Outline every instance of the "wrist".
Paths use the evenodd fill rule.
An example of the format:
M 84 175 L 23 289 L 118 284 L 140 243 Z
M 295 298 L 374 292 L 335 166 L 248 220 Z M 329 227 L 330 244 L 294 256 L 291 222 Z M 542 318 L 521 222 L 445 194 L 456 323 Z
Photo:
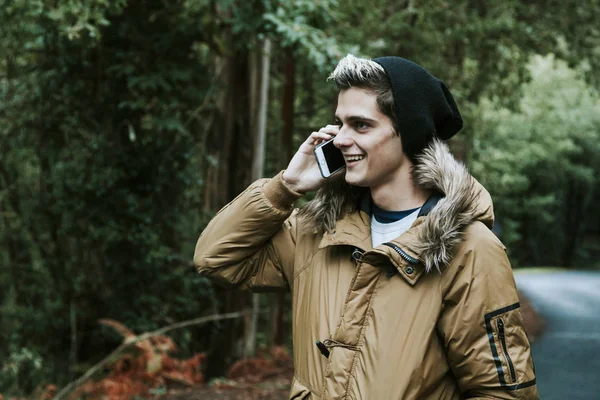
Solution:
M 263 187 L 263 191 L 268 201 L 276 208 L 283 211 L 291 210 L 295 201 L 303 196 L 304 194 L 296 191 L 286 185 L 282 177 L 283 173 L 280 173 L 267 182 Z
M 286 174 L 287 170 L 286 171 L 285 169 L 281 175 L 281 182 L 290 190 L 297 193 L 301 194 L 305 194 L 307 192 L 298 186 L 296 181 L 291 179 L 288 178 L 290 177 L 286 177 Z

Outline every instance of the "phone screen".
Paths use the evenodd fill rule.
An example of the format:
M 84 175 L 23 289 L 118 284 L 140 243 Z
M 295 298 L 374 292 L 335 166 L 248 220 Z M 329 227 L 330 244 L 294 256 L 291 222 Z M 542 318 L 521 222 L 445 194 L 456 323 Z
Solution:
M 344 158 L 342 153 L 333 143 L 333 139 L 322 146 L 323 153 L 326 161 L 327 162 L 327 166 L 330 172 L 334 172 L 341 168 L 345 166 Z

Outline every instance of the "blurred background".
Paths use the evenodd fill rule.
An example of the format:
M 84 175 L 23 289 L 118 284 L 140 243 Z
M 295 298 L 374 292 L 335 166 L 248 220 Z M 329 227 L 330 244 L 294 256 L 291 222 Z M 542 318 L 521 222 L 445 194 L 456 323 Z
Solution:
M 129 337 L 197 318 L 254 309 L 253 313 L 170 330 L 167 345 L 160 347 L 158 338 L 145 350 L 138 343 L 136 355 L 159 355 L 159 368 L 143 367 L 149 376 L 165 367 L 165 360 L 197 358 L 202 366 L 178 370 L 196 384 L 227 376 L 234 361 L 264 353 L 277 360 L 273 347 L 291 353 L 288 294 L 260 295 L 222 290 L 197 274 L 191 262 L 196 239 L 212 216 L 256 178 L 273 176 L 286 166 L 301 141 L 314 130 L 332 122 L 337 91 L 326 79 L 338 60 L 348 53 L 364 57 L 398 55 L 419 63 L 448 84 L 465 118 L 465 129 L 450 142 L 451 148 L 493 196 L 497 222 L 495 230 L 505 244 L 514 268 L 553 267 L 593 271 L 600 269 L 600 190 L 600 52 L 600 1 L 368 0 L 113 0 L 0 0 L 0 392 L 7 396 L 36 396 L 51 382 L 61 388 L 83 375 Z M 117 357 L 101 367 L 87 383 L 130 373 L 139 358 L 130 355 L 129 364 L 116 368 Z M 168 377 L 150 384 L 146 395 L 165 395 Z

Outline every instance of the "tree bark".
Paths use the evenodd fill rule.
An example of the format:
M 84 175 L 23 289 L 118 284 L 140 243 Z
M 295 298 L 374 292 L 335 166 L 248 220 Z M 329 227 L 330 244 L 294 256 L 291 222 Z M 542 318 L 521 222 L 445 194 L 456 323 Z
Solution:
M 286 336 L 286 328 L 284 318 L 286 307 L 286 297 L 284 292 L 277 292 L 271 299 L 271 335 L 270 344 L 276 346 L 281 346 L 284 344 Z
M 224 206 L 246 188 L 250 181 L 251 169 L 247 166 L 251 165 L 252 145 L 249 88 L 250 90 L 249 51 L 239 48 L 223 60 L 223 91 L 219 96 L 219 112 L 209 138 L 208 145 L 216 156 L 217 165 L 212 177 L 218 188 L 216 195 L 212 198 L 215 210 Z M 243 343 L 246 326 L 240 321 L 226 321 L 215 328 L 212 344 L 213 349 L 208 355 L 206 375 L 209 377 L 224 376 L 231 363 L 243 356 Z M 251 301 L 249 293 L 226 290 L 215 287 L 216 296 L 222 300 L 221 312 L 230 312 L 236 309 L 247 308 Z M 232 50 L 237 38 L 228 37 Z
M 294 128 L 294 111 L 295 89 L 295 62 L 292 48 L 285 49 L 284 62 L 284 82 L 282 98 L 282 118 L 283 124 L 282 135 L 283 149 L 281 162 L 283 167 L 287 166 L 294 154 L 293 138 Z
M 271 42 L 268 38 L 264 40 L 261 57 L 261 72 L 259 98 L 256 119 L 256 128 L 254 140 L 254 152 L 252 167 L 252 180 L 260 179 L 264 174 L 265 143 L 266 133 L 266 123 L 268 108 L 268 95 L 270 64 Z M 260 309 L 260 294 L 252 294 L 252 312 L 246 338 L 244 353 L 244 357 L 252 357 L 256 355 L 256 343 L 258 324 L 258 317 Z
M 260 88 L 259 97 L 256 120 L 257 122 L 254 144 L 254 152 L 252 174 L 252 181 L 262 177 L 264 173 L 265 145 L 266 131 L 266 124 L 268 109 L 268 96 L 269 82 L 270 66 L 271 44 L 270 39 L 265 39 L 262 50 Z
M 77 325 L 77 307 L 75 302 L 73 297 L 70 302 L 70 315 L 71 337 L 71 342 L 69 360 L 71 380 L 74 378 L 76 372 L 76 368 L 78 360 L 78 354 L 77 350 L 78 348 Z
M 294 53 L 294 48 L 291 47 L 284 49 L 284 62 L 283 67 L 284 81 L 282 95 L 282 104 L 281 113 L 283 125 L 282 129 L 281 140 L 283 150 L 279 161 L 282 168 L 285 168 L 293 156 L 295 152 L 293 137 L 294 135 L 294 128 L 296 72 Z M 271 296 L 270 301 L 271 312 L 270 315 L 270 337 L 269 341 L 271 345 L 280 346 L 284 345 L 286 328 L 284 322 L 284 316 L 286 308 L 286 300 L 285 293 L 278 293 Z M 314 96 L 310 86 L 309 91 L 309 96 Z

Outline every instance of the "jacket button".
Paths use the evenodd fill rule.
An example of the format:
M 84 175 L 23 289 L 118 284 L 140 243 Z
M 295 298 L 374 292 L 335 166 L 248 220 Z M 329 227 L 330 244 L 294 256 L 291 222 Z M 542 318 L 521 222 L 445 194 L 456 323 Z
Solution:
M 329 357 L 330 353 L 329 349 L 320 341 L 318 341 L 317 340 L 316 345 L 321 353 L 321 354 L 327 358 Z
M 406 269 L 406 273 L 408 274 L 412 274 L 414 272 L 414 268 L 410 266 L 409 265 Z

